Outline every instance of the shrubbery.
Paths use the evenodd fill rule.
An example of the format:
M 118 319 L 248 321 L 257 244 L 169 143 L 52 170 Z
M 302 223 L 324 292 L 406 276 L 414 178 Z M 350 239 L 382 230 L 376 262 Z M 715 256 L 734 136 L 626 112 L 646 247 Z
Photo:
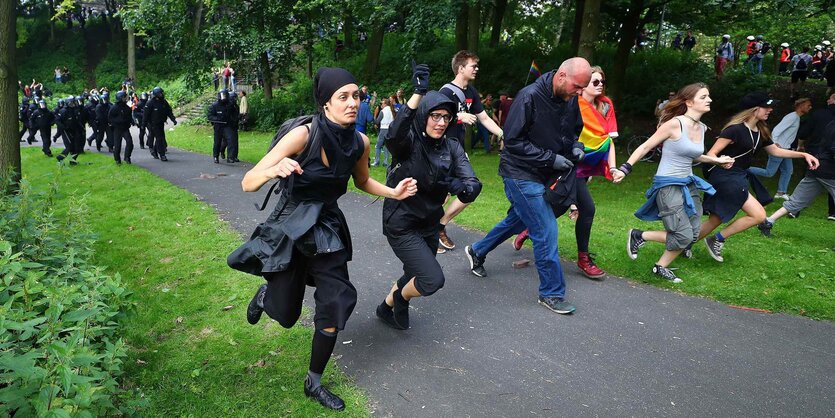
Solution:
M 0 278 L 2 285 L 0 292 L 0 415 L 22 417 L 35 416 L 72 417 L 88 417 L 106 415 L 135 415 L 146 402 L 133 392 L 124 390 L 119 384 L 127 349 L 119 334 L 119 322 L 133 305 L 119 275 L 111 276 L 91 263 L 94 239 L 85 223 L 87 219 L 83 202 L 73 202 L 67 214 L 57 215 L 52 209 L 57 188 L 53 185 L 47 193 L 35 193 L 24 180 L 18 193 L 0 197 Z

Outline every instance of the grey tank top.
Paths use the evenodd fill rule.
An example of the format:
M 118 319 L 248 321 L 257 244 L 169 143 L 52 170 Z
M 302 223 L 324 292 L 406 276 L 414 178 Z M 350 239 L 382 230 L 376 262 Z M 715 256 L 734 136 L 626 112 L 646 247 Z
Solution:
M 676 140 L 668 139 L 663 143 L 662 154 L 656 174 L 657 176 L 686 177 L 693 175 L 692 165 L 694 160 L 704 153 L 704 137 L 705 127 L 701 124 L 701 137 L 697 144 L 689 138 L 687 131 L 684 127 L 683 118 L 680 116 L 676 118 L 681 126 L 681 134 L 680 138 Z

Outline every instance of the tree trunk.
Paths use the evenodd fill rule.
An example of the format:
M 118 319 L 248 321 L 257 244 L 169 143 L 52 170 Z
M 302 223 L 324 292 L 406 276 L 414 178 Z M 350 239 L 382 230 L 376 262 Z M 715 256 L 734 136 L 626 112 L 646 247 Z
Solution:
M 368 43 L 368 49 L 365 66 L 365 74 L 369 81 L 372 79 L 377 69 L 382 48 L 385 31 L 385 23 L 379 23 L 372 29 L 372 33 Z
M 629 10 L 624 18 L 621 30 L 621 37 L 617 49 L 611 75 L 608 77 L 611 81 L 607 80 L 607 89 L 610 96 L 616 103 L 620 101 L 622 97 L 622 92 L 631 51 L 639 31 L 641 13 L 644 11 L 644 0 L 631 0 Z
M 598 41 L 598 36 L 600 24 L 600 14 L 601 0 L 585 0 L 584 4 L 582 25 L 580 31 L 579 41 L 577 55 L 586 58 L 589 62 L 593 62 L 595 45 Z
M 564 1 L 560 9 L 559 16 L 559 22 L 556 30 L 555 37 L 554 47 L 558 46 L 561 40 L 562 31 L 563 31 L 567 14 L 567 9 L 566 5 Z
M 349 49 L 354 47 L 354 18 L 352 13 L 350 9 L 346 6 L 344 17 L 343 26 L 344 46 Z
M 455 43 L 456 51 L 464 50 L 467 49 L 468 35 L 467 31 L 468 29 L 468 5 L 466 0 L 461 2 L 461 7 L 456 17 L 455 34 Z
M 135 42 L 135 37 L 134 30 L 128 27 L 127 32 L 127 57 L 128 69 L 127 71 L 128 77 L 135 81 L 136 81 L 136 77 Z
M 491 36 L 489 46 L 494 47 L 498 46 L 500 39 L 502 29 L 502 25 L 503 19 L 507 6 L 508 0 L 496 0 L 493 8 Z
M 306 44 L 307 66 L 307 74 L 308 78 L 313 78 L 313 42 L 309 39 Z
M 55 40 L 55 23 L 53 19 L 55 13 L 54 0 L 49 0 L 48 5 L 49 3 L 49 15 L 50 33 L 50 37 L 49 39 L 50 43 L 54 42 Z
M 202 24 L 204 4 L 204 1 L 197 1 L 197 8 L 195 12 L 194 21 L 193 19 L 194 37 L 196 38 L 200 37 L 199 36 Z
M 576 56 L 578 52 L 580 43 L 580 35 L 582 30 L 583 22 L 583 16 L 585 4 L 585 0 L 577 0 L 575 4 L 574 24 L 573 29 L 572 36 L 571 51 L 573 56 Z
M 473 52 L 477 52 L 479 43 L 481 24 L 481 6 L 479 2 L 476 3 L 468 7 L 468 32 L 467 49 Z
M 8 189 L 6 184 L 0 184 L 0 193 L 7 193 L 16 190 L 21 176 L 21 165 L 20 146 L 18 141 L 17 100 L 17 80 L 15 55 L 16 35 L 16 19 L 15 6 L 17 2 L 3 0 L 0 4 L 0 173 L 11 176 L 11 182 Z
M 264 87 L 263 85 L 264 96 L 266 100 L 272 100 L 273 95 L 272 88 L 272 75 L 269 63 L 267 52 L 263 51 L 259 57 L 259 62 L 261 70 L 263 81 Z

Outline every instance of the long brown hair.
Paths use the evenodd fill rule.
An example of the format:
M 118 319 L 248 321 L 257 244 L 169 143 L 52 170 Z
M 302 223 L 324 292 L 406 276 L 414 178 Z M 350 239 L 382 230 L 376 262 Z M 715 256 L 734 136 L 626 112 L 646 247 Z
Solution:
M 724 125 L 723 130 L 728 127 L 732 125 L 736 125 L 744 122 L 753 117 L 758 108 L 759 107 L 754 107 L 740 111 L 732 116 L 728 122 Z M 761 120 L 757 120 L 756 126 L 762 137 L 770 140 L 772 138 L 770 129 L 765 121 Z
M 601 80 L 604 84 L 603 90 L 600 96 L 595 97 L 592 104 L 598 111 L 602 116 L 604 113 L 604 102 L 600 99 L 605 96 L 605 80 L 606 78 L 605 73 L 600 66 L 591 66 L 591 74 L 598 73 L 601 75 Z
M 699 90 L 707 87 L 706 83 L 699 82 L 687 85 L 678 90 L 674 96 L 667 103 L 662 110 L 659 120 L 659 126 L 677 116 L 685 114 L 687 110 L 686 102 L 695 98 Z

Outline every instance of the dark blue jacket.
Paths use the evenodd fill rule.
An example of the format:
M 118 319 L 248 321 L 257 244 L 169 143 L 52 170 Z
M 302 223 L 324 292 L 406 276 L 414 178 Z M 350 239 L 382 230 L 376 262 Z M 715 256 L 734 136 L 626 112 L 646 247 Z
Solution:
M 366 133 L 367 127 L 369 123 L 373 122 L 373 114 L 367 101 L 361 101 L 358 111 L 356 124 L 355 126 L 357 131 L 362 133 Z
M 503 129 L 505 147 L 501 155 L 499 170 L 500 176 L 514 179 L 536 181 L 544 184 L 550 179 L 555 177 L 556 171 L 553 167 L 558 153 L 571 160 L 572 148 L 584 149 L 578 139 L 583 127 L 583 122 L 576 95 L 566 101 L 553 94 L 552 82 L 555 72 L 553 71 L 542 76 L 533 83 L 522 89 L 514 99 Z

